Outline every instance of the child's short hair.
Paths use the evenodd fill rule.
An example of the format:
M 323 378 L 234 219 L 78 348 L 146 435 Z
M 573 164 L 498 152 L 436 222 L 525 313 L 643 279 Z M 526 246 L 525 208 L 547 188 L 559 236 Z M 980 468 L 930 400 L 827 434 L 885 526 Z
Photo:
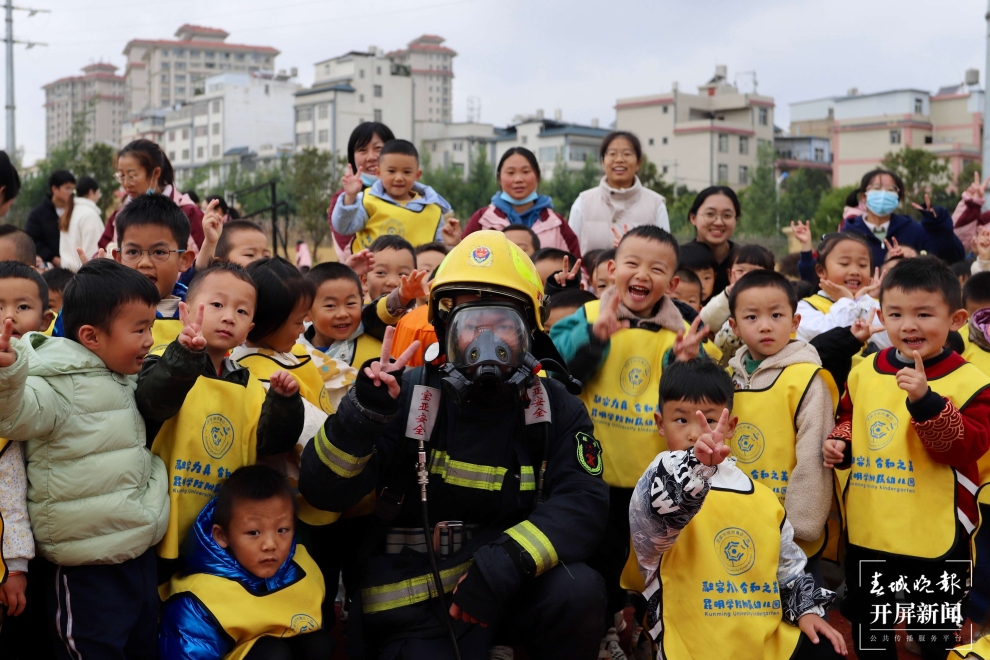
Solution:
M 958 261 L 952 264 L 950 268 L 954 275 L 958 278 L 962 278 L 962 281 L 968 281 L 971 275 L 971 263 L 964 260 L 962 261 Z
M 31 236 L 21 229 L 11 224 L 0 225 L 0 240 L 7 241 L 13 245 L 17 261 L 26 265 L 33 267 L 35 266 L 37 257 L 35 244 Z
M 445 255 L 449 253 L 449 249 L 442 241 L 435 241 L 429 243 L 423 244 L 415 247 L 415 254 L 418 255 L 427 252 L 438 252 Z
M 247 268 L 247 272 L 255 282 L 258 294 L 255 312 L 255 325 L 249 333 L 247 338 L 251 343 L 256 343 L 270 336 L 283 326 L 292 313 L 300 303 L 305 302 L 305 307 L 310 307 L 315 296 L 315 288 L 312 282 L 304 277 L 296 267 L 283 258 L 276 256 L 255 261 Z
M 223 225 L 222 232 L 215 249 L 215 254 L 216 258 L 226 260 L 229 256 L 232 246 L 232 238 L 234 234 L 244 231 L 255 231 L 265 236 L 264 230 L 257 224 L 249 220 L 232 220 Z
M 119 245 L 123 244 L 127 228 L 138 226 L 157 226 L 169 230 L 180 250 L 186 249 L 190 234 L 190 227 L 189 220 L 174 201 L 162 194 L 138 195 L 121 209 L 115 220 L 115 226 L 119 240 Z
M 934 256 L 921 256 L 902 260 L 889 271 L 884 278 L 880 288 L 879 299 L 882 306 L 885 292 L 897 288 L 907 293 L 922 291 L 939 295 L 949 307 L 950 313 L 963 307 L 961 287 L 957 278 L 943 261 Z
M 972 275 L 966 283 L 962 290 L 963 301 L 965 306 L 972 302 L 984 306 L 990 307 L 990 271 L 985 271 Z
M 346 265 L 339 262 L 326 262 L 315 265 L 310 271 L 306 273 L 305 278 L 311 281 L 316 289 L 326 281 L 347 280 L 355 284 L 359 297 L 363 297 L 363 288 L 359 277 L 356 272 Z
M 596 269 L 603 264 L 615 258 L 615 248 L 610 248 L 608 249 L 599 251 L 595 258 L 593 266 L 589 272 L 593 274 Z
M 402 139 L 394 139 L 385 143 L 379 154 L 379 163 L 387 154 L 397 154 L 411 156 L 419 160 L 419 155 L 417 150 L 413 143 Z
M 711 251 L 704 245 L 694 242 L 690 242 L 680 246 L 678 251 L 679 263 L 679 267 L 696 272 L 710 269 L 714 271 L 717 267 L 717 263 Z
M 666 402 L 685 401 L 692 403 L 706 403 L 723 406 L 731 410 L 733 399 L 733 385 L 727 372 L 717 362 L 705 357 L 684 361 L 674 361 L 664 368 L 659 385 L 659 401 L 661 408 Z
M 412 257 L 415 268 L 417 261 L 415 248 L 405 239 L 400 236 L 392 234 L 385 234 L 377 237 L 368 248 L 371 253 L 377 253 L 387 249 L 390 249 L 398 251 L 407 250 Z M 399 140 L 387 143 L 390 144 Z
M 732 256 L 730 267 L 738 264 L 753 265 L 765 270 L 775 270 L 775 258 L 772 252 L 768 249 L 760 245 L 754 244 L 745 244 L 737 247 Z
M 675 256 L 679 261 L 679 246 L 676 240 L 670 233 L 659 227 L 652 225 L 640 225 L 633 228 L 623 235 L 616 249 L 616 254 L 622 247 L 622 246 L 629 238 L 636 237 L 654 241 L 668 245 L 673 251 Z
M 0 261 L 0 280 L 9 279 L 24 279 L 32 281 L 37 285 L 39 297 L 42 307 L 42 311 L 49 309 L 49 288 L 44 278 L 39 274 L 35 268 L 26 265 L 18 261 Z
M 695 272 L 689 269 L 682 267 L 676 271 L 675 275 L 679 278 L 681 283 L 685 283 L 691 285 L 695 285 L 702 288 L 702 282 Z
M 793 314 L 797 311 L 798 298 L 790 282 L 782 275 L 772 270 L 758 270 L 747 273 L 734 284 L 728 298 L 728 303 L 732 317 L 735 318 L 736 303 L 739 295 L 744 291 L 757 288 L 775 288 L 785 293 Z
M 136 270 L 124 266 L 110 259 L 94 259 L 82 266 L 63 291 L 63 305 L 61 313 L 65 337 L 78 342 L 78 330 L 86 324 L 108 332 L 122 305 L 132 302 L 142 302 L 153 308 L 161 301 L 158 290 L 151 280 Z
M 824 269 L 827 256 L 841 243 L 847 241 L 852 241 L 857 242 L 865 247 L 870 257 L 870 265 L 871 271 L 874 267 L 872 249 L 865 237 L 857 232 L 851 231 L 835 233 L 825 235 L 817 247 L 817 258 L 816 263 Z
M 798 265 L 800 260 L 800 253 L 789 253 L 780 259 L 777 270 L 786 277 L 795 280 L 800 278 L 800 273 Z
M 237 468 L 222 485 L 218 494 L 213 516 L 213 523 L 220 526 L 224 531 L 228 531 L 235 507 L 239 502 L 246 500 L 256 502 L 278 497 L 283 497 L 292 502 L 295 511 L 296 502 L 288 482 L 285 477 L 270 467 L 258 464 Z
M 788 280 L 792 287 L 798 300 L 801 300 L 815 294 L 817 290 L 817 286 L 811 282 L 802 279 L 800 280 Z
M 47 286 L 49 292 L 53 292 L 60 293 L 64 291 L 65 287 L 75 274 L 72 271 L 64 268 L 55 267 L 43 272 L 42 276 Z
M 566 308 L 573 308 L 577 309 L 583 307 L 586 303 L 598 300 L 596 296 L 592 293 L 579 288 L 567 288 L 555 292 L 547 298 L 547 310 L 551 311 L 555 309 Z
M 534 252 L 541 250 L 541 243 L 539 238 L 535 231 L 531 228 L 522 224 L 510 224 L 502 229 L 503 233 L 510 231 L 524 231 L 529 233 L 533 247 Z
M 188 285 L 186 296 L 186 300 L 191 300 L 196 292 L 207 279 L 212 276 L 223 273 L 227 273 L 248 284 L 257 292 L 257 286 L 255 282 L 245 269 L 236 263 L 217 260 L 212 262 L 209 267 L 196 273 Z
M 554 259 L 559 260 L 563 260 L 564 256 L 568 258 L 570 263 L 572 264 L 576 263 L 577 257 L 571 253 L 565 250 L 557 248 L 542 248 L 542 249 L 535 251 L 532 257 L 532 261 L 534 265 L 542 261 Z

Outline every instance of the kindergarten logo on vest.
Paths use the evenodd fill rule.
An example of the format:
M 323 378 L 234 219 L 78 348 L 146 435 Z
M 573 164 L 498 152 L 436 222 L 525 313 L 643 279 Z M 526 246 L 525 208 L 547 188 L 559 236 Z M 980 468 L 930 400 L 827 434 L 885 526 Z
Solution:
M 733 454 L 739 462 L 748 464 L 757 461 L 764 451 L 766 444 L 764 436 L 758 427 L 750 423 L 740 423 L 736 428 L 733 437 L 730 441 L 730 446 Z
M 290 625 L 290 629 L 297 635 L 305 634 L 315 632 L 321 628 L 320 624 L 311 616 L 306 614 L 296 614 L 291 618 Z
M 894 439 L 898 425 L 898 421 L 897 416 L 885 409 L 878 409 L 868 414 L 866 418 L 866 423 L 869 435 L 868 445 L 870 450 L 879 450 L 887 446 Z
M 624 364 L 620 374 L 620 385 L 623 391 L 627 394 L 634 397 L 642 395 L 650 385 L 651 369 L 649 362 L 643 358 L 639 357 L 632 357 Z
M 750 535 L 745 530 L 735 527 L 722 529 L 715 537 L 714 542 L 716 553 L 725 570 L 731 575 L 739 575 L 749 570 L 755 564 L 756 550 L 754 542 Z
M 220 459 L 227 453 L 234 443 L 234 428 L 227 418 L 219 414 L 212 414 L 207 417 L 203 427 L 202 438 L 205 451 L 215 459 Z
M 381 226 L 379 231 L 379 235 L 392 235 L 401 237 L 405 237 L 405 229 L 401 222 L 391 218 L 384 221 Z

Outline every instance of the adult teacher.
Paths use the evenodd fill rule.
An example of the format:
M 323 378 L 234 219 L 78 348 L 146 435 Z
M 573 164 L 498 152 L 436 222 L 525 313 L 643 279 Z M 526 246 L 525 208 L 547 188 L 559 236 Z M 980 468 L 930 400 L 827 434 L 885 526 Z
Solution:
M 498 163 L 496 174 L 500 190 L 493 196 L 489 205 L 478 210 L 473 214 L 463 232 L 465 236 L 482 229 L 502 230 L 511 225 L 522 225 L 531 229 L 538 237 L 542 248 L 558 248 L 580 257 L 580 245 L 577 237 L 568 225 L 567 221 L 554 211 L 552 198 L 538 193 L 541 176 L 537 160 L 533 152 L 523 147 L 513 147 L 505 152 Z
M 34 241 L 37 254 L 43 262 L 61 266 L 59 220 L 67 209 L 71 212 L 70 204 L 77 180 L 68 170 L 55 170 L 50 174 L 48 181 L 49 193 L 41 204 L 31 210 L 23 229 Z
M 698 193 L 689 211 L 689 220 L 696 230 L 695 238 L 686 245 L 697 245 L 705 248 L 711 253 L 715 263 L 715 274 L 712 295 L 716 295 L 721 292 L 728 286 L 731 261 L 736 246 L 731 240 L 741 216 L 740 202 L 735 192 L 727 186 L 711 186 Z
M 600 156 L 605 174 L 597 187 L 582 192 L 572 206 L 568 220 L 571 229 L 577 236 L 583 253 L 593 250 L 613 248 L 613 228 L 623 233 L 630 228 L 641 225 L 653 225 L 669 231 L 669 221 L 664 197 L 642 185 L 638 177 L 643 158 L 641 143 L 633 133 L 622 131 L 613 131 L 604 138 L 600 147 Z

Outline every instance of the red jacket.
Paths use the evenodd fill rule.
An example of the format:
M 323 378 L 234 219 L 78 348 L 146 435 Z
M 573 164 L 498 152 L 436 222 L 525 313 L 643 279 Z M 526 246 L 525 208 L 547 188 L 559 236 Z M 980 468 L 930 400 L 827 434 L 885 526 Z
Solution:
M 581 253 L 579 241 L 577 237 L 571 229 L 564 218 L 560 217 L 561 223 L 559 227 L 560 234 L 567 246 L 567 250 L 572 254 L 581 257 Z M 486 206 L 479 209 L 472 215 L 463 231 L 463 237 L 477 231 L 484 229 L 481 223 L 481 219 L 484 214 L 490 207 Z M 556 213 L 551 209 L 544 209 L 539 217 L 543 221 L 548 219 L 551 213 Z M 494 211 L 499 217 L 506 217 L 504 213 L 496 208 Z

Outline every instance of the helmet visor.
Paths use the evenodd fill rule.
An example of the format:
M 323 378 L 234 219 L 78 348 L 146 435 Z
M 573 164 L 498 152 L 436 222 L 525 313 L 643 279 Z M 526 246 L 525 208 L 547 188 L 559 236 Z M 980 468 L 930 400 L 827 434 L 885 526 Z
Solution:
M 524 355 L 530 351 L 531 345 L 530 331 L 521 312 L 509 305 L 482 304 L 462 307 L 452 311 L 447 330 L 446 344 L 447 358 L 455 367 L 468 373 L 475 374 L 481 371 L 499 371 L 503 373 L 522 364 Z

